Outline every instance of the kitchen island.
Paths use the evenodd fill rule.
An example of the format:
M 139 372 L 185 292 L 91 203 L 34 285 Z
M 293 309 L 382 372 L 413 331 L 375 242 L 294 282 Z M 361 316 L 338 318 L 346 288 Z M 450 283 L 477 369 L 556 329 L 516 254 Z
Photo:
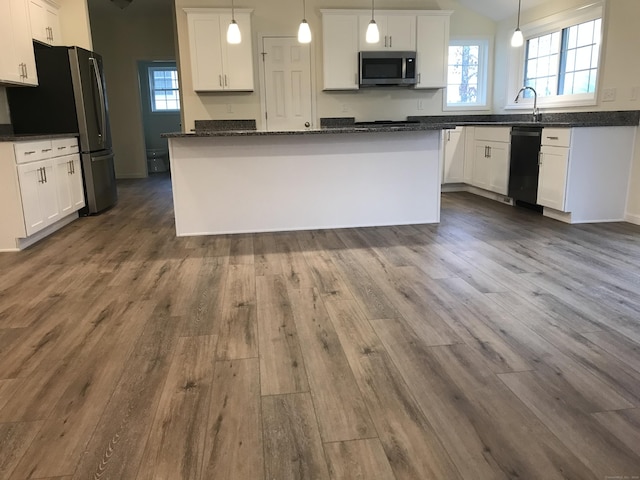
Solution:
M 353 227 L 435 223 L 439 222 L 440 212 L 441 124 L 415 124 L 363 127 L 354 126 L 300 131 L 273 132 L 245 130 L 163 134 L 169 141 L 171 172 L 177 236 L 186 236 Z

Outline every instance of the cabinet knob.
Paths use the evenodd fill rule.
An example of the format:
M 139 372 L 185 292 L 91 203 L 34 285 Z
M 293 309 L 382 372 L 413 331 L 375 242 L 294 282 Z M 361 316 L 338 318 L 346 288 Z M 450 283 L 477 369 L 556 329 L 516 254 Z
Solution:
M 307 128 L 311 127 L 310 126 L 310 122 L 305 122 L 304 126 Z

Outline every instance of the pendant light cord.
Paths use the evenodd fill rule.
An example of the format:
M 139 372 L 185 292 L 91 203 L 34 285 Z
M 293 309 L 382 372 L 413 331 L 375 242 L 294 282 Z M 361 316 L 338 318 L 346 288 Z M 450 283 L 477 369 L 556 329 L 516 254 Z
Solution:
M 236 20 L 235 19 L 234 14 L 234 2 L 235 1 L 231 0 L 232 8 L 232 21 Z
M 372 22 L 374 19 L 374 1 L 376 0 L 372 0 Z
M 306 19 L 306 0 L 303 0 L 303 20 Z
M 519 0 L 518 10 L 517 23 L 517 29 L 519 29 L 520 16 L 521 10 L 521 0 Z

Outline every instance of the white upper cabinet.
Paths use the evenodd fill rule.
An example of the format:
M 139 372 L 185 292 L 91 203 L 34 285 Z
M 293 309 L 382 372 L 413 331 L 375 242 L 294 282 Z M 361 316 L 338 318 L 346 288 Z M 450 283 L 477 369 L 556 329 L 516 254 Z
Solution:
M 0 5 L 0 83 L 4 83 L 20 85 L 30 85 L 34 86 L 38 84 L 32 40 L 28 6 L 27 0 L 1 0 Z
M 366 15 L 364 14 L 359 15 L 359 45 L 361 51 L 379 51 L 383 50 L 396 51 L 414 51 L 416 48 L 416 17 L 415 12 L 406 14 L 381 14 L 374 17 L 379 29 L 380 35 L 380 39 L 378 43 L 372 44 L 366 42 L 366 32 L 371 19 L 371 14 Z
M 447 64 L 449 37 L 449 27 L 451 11 L 443 11 L 439 12 L 432 12 L 428 15 L 417 15 L 417 45 L 416 49 L 417 63 L 417 82 L 414 88 L 444 88 L 447 84 Z
M 242 42 L 236 45 L 227 43 L 226 34 L 228 26 L 231 21 L 231 13 L 223 10 L 203 8 L 190 8 L 184 9 L 187 14 L 189 37 L 190 55 L 193 89 L 197 91 L 254 91 L 251 19 L 251 10 L 243 9 L 236 9 L 234 16 L 242 35 Z
M 328 90 L 354 90 L 359 88 L 358 67 L 358 19 L 357 15 L 339 14 L 327 14 L 323 12 L 322 20 L 323 28 L 323 58 L 324 80 L 323 89 Z
M 54 2 L 50 0 L 29 0 L 29 10 L 31 21 L 32 36 L 34 40 L 50 45 L 62 45 L 59 16 L 59 6 Z

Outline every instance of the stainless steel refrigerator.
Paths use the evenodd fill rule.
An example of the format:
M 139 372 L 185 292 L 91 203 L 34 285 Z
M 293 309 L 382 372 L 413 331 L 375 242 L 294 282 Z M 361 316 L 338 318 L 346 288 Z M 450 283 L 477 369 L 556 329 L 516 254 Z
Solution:
M 117 201 L 117 192 L 105 86 L 101 55 L 76 47 L 49 47 L 34 43 L 39 86 L 34 88 L 22 87 L 8 88 L 7 93 L 13 129 L 15 134 L 79 133 L 82 167 L 87 206 L 82 214 L 94 214 L 113 206 Z

